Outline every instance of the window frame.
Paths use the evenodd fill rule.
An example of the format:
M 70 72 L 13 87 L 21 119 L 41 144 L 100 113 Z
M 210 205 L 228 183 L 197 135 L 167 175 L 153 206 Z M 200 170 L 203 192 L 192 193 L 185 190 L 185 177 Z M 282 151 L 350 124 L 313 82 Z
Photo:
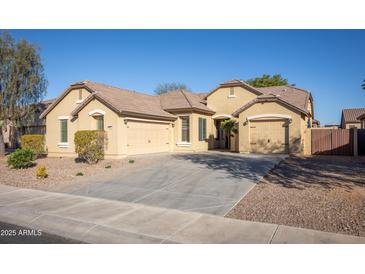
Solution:
M 185 115 L 183 116 L 179 116 L 179 117 L 181 121 L 181 142 L 186 143 L 190 143 L 190 117 L 189 115 Z M 187 121 L 187 128 L 184 129 L 184 121 Z M 186 131 L 188 132 L 183 132 Z M 186 136 L 186 140 L 185 138 Z
M 68 144 L 68 119 L 64 118 L 60 118 L 62 119 L 59 119 L 60 123 L 60 144 Z M 65 129 L 62 127 L 65 126 Z M 64 138 L 65 136 L 65 140 Z
M 201 141 L 205 141 L 207 138 L 207 119 L 202 117 L 199 117 L 198 120 L 198 140 Z
M 234 87 L 230 87 L 229 96 L 232 96 L 230 97 L 235 96 L 235 92 Z
M 105 126 L 104 115 L 98 115 L 100 116 L 95 116 L 96 122 L 96 130 L 101 130 L 101 131 L 105 130 Z M 100 124 L 98 123 L 101 123 L 102 127 L 100 129 L 99 126 Z

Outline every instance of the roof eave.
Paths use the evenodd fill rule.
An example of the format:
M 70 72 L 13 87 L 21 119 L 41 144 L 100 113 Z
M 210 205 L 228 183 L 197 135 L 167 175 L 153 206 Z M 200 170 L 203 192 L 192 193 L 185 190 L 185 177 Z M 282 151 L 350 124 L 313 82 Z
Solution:
M 205 113 L 211 115 L 215 114 L 216 112 L 211 110 L 207 110 L 194 107 L 189 107 L 191 108 L 179 108 L 165 109 L 167 108 L 163 109 L 168 112 L 182 112 L 186 111 L 193 112 Z
M 305 111 L 283 100 L 279 98 L 275 97 L 276 98 L 266 98 L 262 99 L 258 98 L 253 99 L 252 101 L 248 103 L 243 107 L 240 108 L 236 111 L 232 113 L 232 116 L 236 117 L 240 116 L 238 115 L 253 105 L 257 103 L 275 102 L 279 102 L 293 109 L 297 110 L 297 111 L 306 115 L 310 114 L 307 112 L 309 111 Z
M 51 110 L 53 110 L 56 105 L 60 102 L 61 102 L 64 97 L 70 92 L 75 89 L 78 89 L 83 88 L 87 90 L 91 93 L 95 92 L 84 84 L 80 83 L 70 85 L 71 86 L 66 89 L 65 88 L 64 92 L 52 103 L 40 114 L 39 118 L 42 119 L 46 117 Z
M 128 111 L 121 111 L 120 114 L 124 116 L 129 116 L 141 118 L 147 118 L 151 119 L 160 120 L 174 121 L 178 118 L 175 116 L 170 116 L 172 117 L 159 115 L 147 114 L 134 112 Z

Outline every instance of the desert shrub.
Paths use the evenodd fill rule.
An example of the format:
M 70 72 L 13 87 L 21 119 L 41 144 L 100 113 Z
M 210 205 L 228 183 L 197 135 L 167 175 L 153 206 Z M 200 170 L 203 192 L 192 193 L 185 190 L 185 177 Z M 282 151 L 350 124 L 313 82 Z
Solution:
M 79 172 L 75 174 L 77 175 L 75 176 L 81 176 L 85 175 L 81 172 Z
M 17 150 L 9 155 L 7 161 L 8 165 L 13 168 L 17 169 L 26 168 L 32 166 L 35 158 L 33 151 L 30 149 L 17 149 Z
M 45 153 L 45 148 L 44 139 L 45 141 L 44 135 L 38 134 L 28 134 L 30 135 L 25 135 L 21 136 L 21 144 L 22 148 L 27 149 L 31 149 L 37 157 L 38 156 L 42 154 Z
M 104 158 L 104 146 L 105 132 L 97 130 L 82 130 L 75 133 L 74 141 L 75 145 L 75 151 L 81 159 L 85 161 L 90 164 L 96 163 L 100 160 Z
M 130 160 L 127 162 L 133 164 L 135 161 L 131 159 L 132 160 Z
M 111 165 L 106 165 L 105 168 L 107 169 L 111 168 Z
M 37 178 L 40 179 L 47 178 L 48 176 L 48 174 L 45 166 L 43 165 L 41 165 L 37 167 L 36 174 Z

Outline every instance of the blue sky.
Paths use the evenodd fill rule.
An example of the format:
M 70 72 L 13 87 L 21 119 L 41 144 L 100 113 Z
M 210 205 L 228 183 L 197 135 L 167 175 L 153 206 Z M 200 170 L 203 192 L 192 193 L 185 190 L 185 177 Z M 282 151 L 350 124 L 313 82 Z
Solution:
M 361 30 L 12 30 L 11 32 L 16 39 L 24 38 L 39 46 L 49 84 L 47 98 L 57 97 L 70 83 L 86 79 L 152 94 L 158 83 L 173 82 L 186 83 L 193 91 L 204 92 L 211 90 L 221 82 L 231 79 L 247 79 L 262 75 L 279 73 L 297 86 L 311 91 L 314 98 L 315 116 L 322 124 L 339 123 L 342 108 L 365 107 L 365 92 L 361 88 L 362 81 L 365 77 L 365 31 Z

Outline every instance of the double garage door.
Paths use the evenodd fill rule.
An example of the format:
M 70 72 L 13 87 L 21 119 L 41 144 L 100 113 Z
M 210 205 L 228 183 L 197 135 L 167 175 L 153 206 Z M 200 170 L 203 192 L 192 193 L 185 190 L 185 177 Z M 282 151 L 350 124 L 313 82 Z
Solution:
M 169 124 L 160 123 L 154 123 L 133 121 L 129 121 L 127 125 L 127 150 L 129 155 L 150 153 L 169 152 Z
M 250 121 L 250 149 L 252 153 L 288 153 L 289 133 L 289 129 L 286 121 L 280 120 L 273 120 L 269 121 Z

